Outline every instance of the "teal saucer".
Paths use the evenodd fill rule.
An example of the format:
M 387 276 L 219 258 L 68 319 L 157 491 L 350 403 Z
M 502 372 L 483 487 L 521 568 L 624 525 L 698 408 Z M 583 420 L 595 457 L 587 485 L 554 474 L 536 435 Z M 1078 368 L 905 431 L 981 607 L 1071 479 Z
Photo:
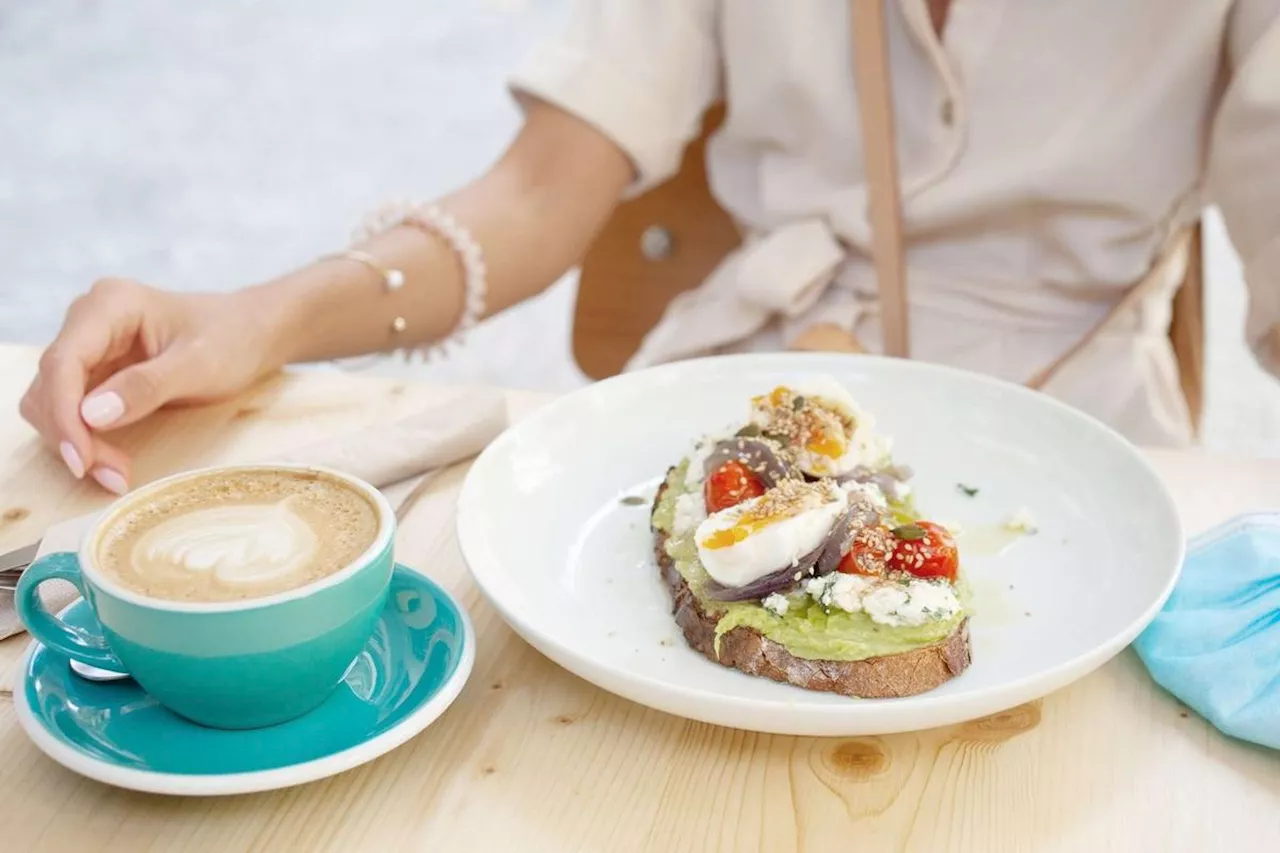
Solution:
M 57 762 L 82 775 L 120 787 L 151 792 L 184 795 L 235 794 L 286 787 L 322 778 L 358 766 L 404 743 L 436 719 L 459 694 L 471 670 L 475 654 L 474 634 L 466 611 L 444 590 L 418 572 L 396 565 L 386 606 L 371 638 L 334 693 L 321 707 L 296 720 L 264 729 L 234 731 L 205 728 L 168 712 L 131 680 L 106 683 L 89 682 L 72 673 L 66 657 L 35 642 L 29 646 L 14 697 L 18 720 L 37 746 Z M 81 599 L 60 614 L 69 624 L 97 629 L 92 612 Z

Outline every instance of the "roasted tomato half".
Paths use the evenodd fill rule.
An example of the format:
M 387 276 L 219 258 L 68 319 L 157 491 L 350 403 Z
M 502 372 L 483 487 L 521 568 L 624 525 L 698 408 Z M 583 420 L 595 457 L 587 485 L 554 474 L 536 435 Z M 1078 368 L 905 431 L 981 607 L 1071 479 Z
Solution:
M 959 565 L 958 551 L 954 538 L 946 528 L 933 522 L 921 521 L 895 528 L 893 532 L 897 541 L 888 563 L 890 570 L 903 571 L 921 578 L 944 578 L 953 582 L 956 578 Z
M 766 491 L 763 480 L 744 463 L 736 460 L 730 460 L 711 473 L 706 479 L 704 485 L 704 497 L 708 513 L 713 513 L 736 505 L 748 499 L 763 495 Z
M 882 525 L 864 527 L 855 534 L 850 549 L 837 567 L 837 571 L 842 573 L 875 576 L 882 575 L 885 571 L 898 541 L 889 529 Z

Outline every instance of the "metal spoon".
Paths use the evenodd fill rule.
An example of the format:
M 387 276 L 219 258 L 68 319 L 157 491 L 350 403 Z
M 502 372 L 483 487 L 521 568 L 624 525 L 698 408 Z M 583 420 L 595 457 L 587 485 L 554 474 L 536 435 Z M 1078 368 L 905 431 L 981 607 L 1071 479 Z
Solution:
M 70 668 L 75 674 L 88 681 L 95 682 L 107 682 L 123 680 L 130 678 L 129 674 L 118 671 L 100 668 L 72 659 L 70 663 Z

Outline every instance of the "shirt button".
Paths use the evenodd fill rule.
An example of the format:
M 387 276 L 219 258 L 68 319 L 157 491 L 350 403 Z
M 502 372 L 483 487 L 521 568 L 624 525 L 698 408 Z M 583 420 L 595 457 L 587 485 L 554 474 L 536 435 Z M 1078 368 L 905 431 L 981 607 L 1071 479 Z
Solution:
M 940 109 L 940 117 L 943 124 L 949 127 L 953 125 L 955 118 L 955 112 L 954 101 L 949 98 L 942 102 Z

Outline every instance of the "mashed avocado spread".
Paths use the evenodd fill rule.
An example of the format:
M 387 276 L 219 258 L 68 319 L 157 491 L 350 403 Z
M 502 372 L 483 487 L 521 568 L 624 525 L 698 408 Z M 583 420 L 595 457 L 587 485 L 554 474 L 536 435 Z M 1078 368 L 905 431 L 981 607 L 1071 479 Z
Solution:
M 653 525 L 668 535 L 666 549 L 677 569 L 708 614 L 719 615 L 716 633 L 718 639 L 737 626 L 750 627 L 783 646 L 798 658 L 850 661 L 895 654 L 940 641 L 949 635 L 964 616 L 964 612 L 951 619 L 931 622 L 918 626 L 891 627 L 877 624 L 864 612 L 851 613 L 837 608 L 826 609 L 808 596 L 793 595 L 790 610 L 782 617 L 755 602 L 722 602 L 709 599 L 703 594 L 710 577 L 699 560 L 692 530 L 679 537 L 673 534 L 676 500 L 687 492 L 685 476 L 688 465 L 687 460 L 672 470 L 667 479 L 665 492 L 653 514 Z M 890 507 L 899 524 L 917 519 L 910 501 Z M 956 590 L 964 601 L 964 589 L 961 583 Z

